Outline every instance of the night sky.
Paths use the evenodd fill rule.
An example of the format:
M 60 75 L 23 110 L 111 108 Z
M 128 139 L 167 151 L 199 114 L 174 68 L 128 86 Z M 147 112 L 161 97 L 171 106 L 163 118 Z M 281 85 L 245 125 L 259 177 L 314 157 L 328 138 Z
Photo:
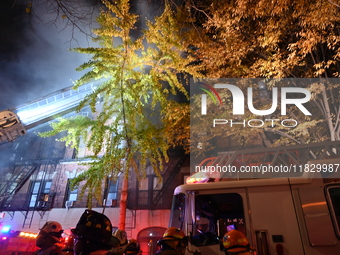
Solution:
M 58 13 L 50 6 L 58 1 L 55 0 L 0 0 L 0 89 L 0 111 L 14 108 L 27 102 L 46 95 L 60 89 L 71 86 L 73 81 L 78 79 L 87 71 L 81 72 L 74 70 L 80 65 L 88 60 L 89 56 L 80 53 L 68 51 L 70 48 L 94 46 L 95 45 L 91 39 L 78 29 L 72 30 L 72 26 L 68 24 L 68 19 L 64 18 L 62 12 Z M 73 4 L 73 10 L 78 11 L 75 15 L 85 18 L 77 23 L 85 32 L 90 34 L 93 28 L 99 27 L 95 21 L 100 7 L 100 0 L 65 0 L 61 3 Z M 144 26 L 144 18 L 152 19 L 155 15 L 159 15 L 162 1 L 156 0 L 131 1 L 131 11 L 143 16 L 136 25 L 140 28 Z M 28 2 L 32 3 L 32 13 L 26 14 L 26 8 Z
M 70 48 L 83 47 L 87 47 L 93 44 L 91 40 L 78 30 L 72 31 L 70 26 L 65 26 L 68 21 L 59 14 L 53 13 L 47 4 L 50 0 L 34 0 L 31 14 L 26 14 L 27 0 L 4 0 L 0 2 L 0 34 L 0 110 L 12 109 L 27 102 L 38 98 L 55 91 L 72 85 L 72 81 L 81 77 L 82 73 L 74 70 L 80 65 L 88 60 L 87 55 L 69 51 Z M 91 26 L 84 27 L 91 32 Z

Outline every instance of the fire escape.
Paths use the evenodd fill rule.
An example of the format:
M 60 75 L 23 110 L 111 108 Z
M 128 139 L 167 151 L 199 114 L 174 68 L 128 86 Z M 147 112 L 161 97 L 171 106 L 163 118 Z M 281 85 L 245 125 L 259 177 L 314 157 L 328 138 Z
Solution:
M 177 185 L 182 183 L 180 183 L 174 182 L 175 177 L 179 175 L 181 170 L 181 168 L 187 156 L 183 155 L 178 158 L 171 159 L 165 170 L 163 174 L 163 177 L 164 181 L 162 186 L 160 190 L 155 191 L 155 193 L 153 196 L 152 204 L 156 206 L 162 202 L 160 201 L 166 199 L 165 197 L 171 198 L 167 201 L 172 201 L 173 190 L 174 188 L 174 184 Z M 171 191 L 171 193 L 168 192 Z
M 91 83 L 82 86 L 77 90 L 73 90 L 72 86 L 52 93 L 42 98 L 30 102 L 10 110 L 19 116 L 26 129 L 32 131 L 10 143 L 2 144 L 0 148 L 3 154 L 2 173 L 0 177 L 0 211 L 5 211 L 13 217 L 16 211 L 22 212 L 24 216 L 24 220 L 23 227 L 30 227 L 33 217 L 35 211 L 39 213 L 42 218 L 46 212 L 52 208 L 54 198 L 58 183 L 54 183 L 49 189 L 48 193 L 45 193 L 41 184 L 35 192 L 36 199 L 32 202 L 30 197 L 32 193 L 22 194 L 17 193 L 25 186 L 28 190 L 30 183 L 39 182 L 44 183 L 58 172 L 56 170 L 59 161 L 64 157 L 65 145 L 56 141 L 56 137 L 44 138 L 39 137 L 34 133 L 47 131 L 48 126 L 47 122 L 52 120 L 58 116 L 68 116 L 74 114 L 74 111 L 79 102 L 88 94 L 97 88 L 97 84 Z M 5 128 L 2 132 L 6 132 Z
M 174 188 L 179 185 L 183 183 L 183 175 L 181 171 L 183 165 L 188 156 L 183 153 L 180 155 L 169 155 L 169 162 L 164 165 L 164 169 L 162 173 L 162 180 L 160 183 L 158 177 L 152 172 L 148 173 L 146 177 L 143 181 L 147 184 L 147 190 L 144 185 L 143 189 L 139 186 L 140 182 L 137 179 L 137 177 L 133 176 L 130 182 L 129 187 L 130 188 L 127 207 L 132 210 L 137 210 L 142 209 L 146 210 L 169 209 L 171 206 L 172 197 Z
M 39 181 L 43 182 L 56 171 L 57 166 L 64 153 L 65 148 L 62 144 L 57 142 L 55 138 L 40 138 L 35 135 L 30 133 L 15 141 L 12 145 L 12 150 L 9 160 L 6 164 L 6 172 L 0 177 L 0 186 L 1 184 L 0 195 L 1 199 L 0 204 L 0 210 L 6 212 L 13 217 L 16 211 L 20 211 L 24 216 L 24 220 L 23 227 L 30 227 L 33 217 L 34 212 L 37 211 L 42 218 L 44 213 L 51 208 L 55 191 L 52 187 L 46 195 L 41 187 L 36 192 L 37 199 L 34 203 L 30 202 L 31 196 L 31 192 L 26 192 L 26 194 L 18 193 L 25 185 L 27 187 L 23 190 L 29 190 L 29 184 Z

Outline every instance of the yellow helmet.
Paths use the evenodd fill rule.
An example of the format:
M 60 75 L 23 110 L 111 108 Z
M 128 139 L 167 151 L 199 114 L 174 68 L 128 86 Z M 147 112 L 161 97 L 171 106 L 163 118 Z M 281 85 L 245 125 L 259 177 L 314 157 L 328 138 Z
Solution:
M 177 239 L 181 239 L 185 238 L 185 234 L 184 233 L 181 229 L 175 227 L 171 227 L 167 229 L 163 235 L 162 241 L 163 240 Z
M 248 241 L 244 234 L 241 232 L 236 230 L 232 230 L 230 231 L 224 235 L 222 242 L 226 252 L 232 252 L 230 253 L 241 252 L 247 252 L 252 250 Z

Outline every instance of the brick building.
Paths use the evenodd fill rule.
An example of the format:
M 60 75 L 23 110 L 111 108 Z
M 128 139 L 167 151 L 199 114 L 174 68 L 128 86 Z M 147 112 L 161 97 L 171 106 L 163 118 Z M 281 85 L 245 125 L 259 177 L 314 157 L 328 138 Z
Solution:
M 0 224 L 10 225 L 12 229 L 33 232 L 38 232 L 40 227 L 48 220 L 54 220 L 60 222 L 65 230 L 75 227 L 80 216 L 87 206 L 87 194 L 80 198 L 80 187 L 74 190 L 70 189 L 70 180 L 82 171 L 86 166 L 80 165 L 86 161 L 84 157 L 91 153 L 83 146 L 77 152 L 58 140 L 62 135 L 46 138 L 39 137 L 37 133 L 47 131 L 50 127 L 48 122 L 57 114 L 67 116 L 76 114 L 73 110 L 77 99 L 87 89 L 82 87 L 77 91 L 73 91 L 69 88 L 51 94 L 15 109 L 19 116 L 20 109 L 29 109 L 30 115 L 23 121 L 27 129 L 26 134 L 9 143 L 1 143 L 0 148 L 0 212 Z M 169 153 L 170 159 L 169 163 L 164 163 L 163 179 L 161 183 L 150 166 L 145 179 L 139 181 L 133 173 L 130 174 L 126 220 L 126 230 L 128 237 L 142 240 L 142 246 L 147 244 L 150 240 L 155 242 L 168 225 L 173 191 L 175 187 L 183 183 L 184 177 L 189 172 L 188 159 L 182 151 L 174 150 Z M 110 219 L 114 227 L 118 226 L 120 197 L 122 178 L 118 177 L 115 181 L 109 179 L 103 180 L 103 194 L 102 201 L 93 201 L 93 209 L 106 214 Z M 67 108 L 53 110 L 49 105 L 67 105 Z M 85 110 L 77 114 L 85 114 L 90 116 L 90 112 Z

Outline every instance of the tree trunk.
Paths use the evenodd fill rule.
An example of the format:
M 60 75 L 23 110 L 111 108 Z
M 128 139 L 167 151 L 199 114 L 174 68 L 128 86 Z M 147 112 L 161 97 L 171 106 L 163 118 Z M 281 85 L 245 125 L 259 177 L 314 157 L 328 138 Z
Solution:
M 121 230 L 125 230 L 126 216 L 127 199 L 128 195 L 128 178 L 129 177 L 125 176 L 123 181 L 121 193 L 120 206 L 119 226 L 120 231 Z

